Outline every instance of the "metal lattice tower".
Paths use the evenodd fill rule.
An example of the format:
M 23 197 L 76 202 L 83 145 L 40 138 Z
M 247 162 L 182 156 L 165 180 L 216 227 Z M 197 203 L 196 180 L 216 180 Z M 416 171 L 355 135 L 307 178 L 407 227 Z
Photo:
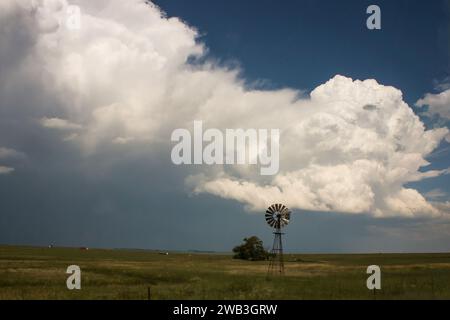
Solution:
M 269 263 L 268 272 L 268 276 L 275 275 L 284 275 L 284 265 L 283 254 L 282 235 L 285 234 L 281 232 L 281 228 L 282 228 L 288 224 L 290 220 L 290 210 L 285 206 L 281 204 L 272 204 L 266 211 L 265 217 L 266 221 L 269 225 L 275 229 L 274 234 L 274 240 L 270 258 Z

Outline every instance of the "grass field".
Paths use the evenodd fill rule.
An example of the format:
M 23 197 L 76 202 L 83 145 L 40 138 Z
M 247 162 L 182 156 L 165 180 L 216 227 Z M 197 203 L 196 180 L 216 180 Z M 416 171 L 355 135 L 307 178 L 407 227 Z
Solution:
M 254 262 L 235 260 L 229 255 L 207 254 L 171 253 L 166 256 L 152 251 L 91 249 L 87 251 L 76 248 L 48 248 L 0 246 L 0 299 L 147 299 L 149 286 L 151 299 L 450 299 L 450 253 L 434 254 L 308 254 L 286 255 L 286 276 L 266 279 L 267 262 Z M 366 288 L 366 267 L 372 264 L 380 265 L 382 272 L 382 289 L 374 294 Z M 73 264 L 79 265 L 82 271 L 81 290 L 67 290 L 66 285 L 66 267 Z

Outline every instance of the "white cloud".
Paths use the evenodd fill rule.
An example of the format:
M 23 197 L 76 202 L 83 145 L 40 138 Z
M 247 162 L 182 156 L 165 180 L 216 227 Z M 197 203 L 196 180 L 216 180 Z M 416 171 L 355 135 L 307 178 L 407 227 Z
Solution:
M 443 79 L 440 80 L 440 81 L 436 79 L 433 81 L 434 85 L 434 89 L 438 91 L 446 91 L 444 90 L 450 89 L 450 76 L 448 76 Z
M 121 137 L 117 137 L 113 139 L 113 143 L 118 144 L 126 144 L 134 140 L 133 138 Z
M 55 118 L 48 118 L 44 117 L 39 120 L 40 124 L 44 127 L 53 129 L 64 130 L 78 130 L 82 128 L 82 126 L 78 124 L 74 123 L 71 122 L 65 119 Z
M 252 210 L 261 210 L 277 200 L 295 209 L 334 211 L 356 214 L 366 213 L 377 217 L 398 216 L 438 216 L 447 212 L 428 202 L 418 191 L 403 187 L 409 182 L 442 175 L 444 171 L 418 171 L 429 164 L 425 159 L 448 133 L 446 128 L 425 130 L 424 125 L 403 100 L 400 90 L 379 83 L 372 79 L 361 81 L 338 75 L 313 90 L 309 96 L 302 96 L 300 91 L 289 89 L 266 91 L 246 88 L 238 70 L 218 66 L 208 61 L 192 65 L 187 62 L 189 58 L 201 56 L 205 49 L 196 40 L 197 32 L 178 19 L 165 17 L 157 7 L 138 1 L 81 1 L 82 29 L 74 31 L 56 25 L 65 18 L 66 1 L 54 1 L 59 6 L 42 2 L 34 9 L 25 9 L 8 1 L 0 17 L 17 17 L 16 22 L 31 44 L 23 46 L 30 52 L 16 62 L 18 67 L 10 73 L 11 79 L 8 87 L 19 87 L 22 82 L 34 88 L 41 98 L 31 106 L 33 113 L 41 114 L 41 125 L 62 130 L 77 130 L 76 136 L 70 135 L 66 139 L 77 141 L 84 151 L 95 152 L 103 145 L 132 142 L 149 144 L 156 143 L 170 144 L 170 132 L 176 128 L 191 127 L 194 119 L 202 120 L 206 127 L 223 128 L 277 128 L 281 129 L 280 172 L 276 177 L 260 177 L 258 168 L 242 166 L 226 167 L 197 167 L 195 173 L 186 180 L 196 193 L 205 192 L 241 202 Z M 63 114 L 64 118 L 47 118 L 48 105 L 42 96 L 50 97 L 58 107 L 58 114 Z M 14 37 L 10 35 L 0 38 L 0 48 L 7 48 Z M 446 98 L 425 97 L 428 103 L 441 106 L 436 101 Z M 9 57 L 10 51 L 0 51 L 0 60 Z M 18 32 L 11 28 L 8 33 Z
M 25 155 L 21 152 L 10 148 L 3 147 L 0 147 L 0 159 L 9 158 L 19 158 L 24 156 Z
M 267 199 L 284 203 L 293 208 L 354 213 L 370 213 L 375 216 L 438 216 L 442 213 L 427 202 L 425 198 L 415 190 L 402 187 L 408 182 L 417 181 L 447 173 L 444 169 L 420 172 L 420 168 L 429 164 L 424 158 L 435 149 L 448 130 L 444 129 L 426 130 L 419 119 L 402 99 L 402 93 L 394 88 L 380 85 L 375 80 L 357 81 L 337 75 L 325 84 L 312 91 L 310 98 L 279 106 L 276 111 L 264 114 L 271 123 L 278 118 L 283 119 L 276 124 L 282 129 L 281 146 L 281 159 L 282 169 L 279 175 L 269 182 L 263 182 L 257 179 L 238 179 L 234 176 L 223 174 L 214 178 L 203 177 L 197 185 L 195 191 L 212 193 L 218 196 L 235 199 L 248 205 L 249 209 L 262 210 L 267 204 Z M 292 115 L 284 117 L 284 113 Z
M 438 188 L 437 189 L 433 189 L 425 193 L 424 196 L 428 199 L 435 200 L 433 199 L 438 199 L 442 198 L 447 197 L 447 193 L 442 190 Z
M 72 141 L 76 140 L 79 136 L 79 134 L 77 133 L 70 133 L 70 134 L 64 137 L 63 140 L 64 141 Z
M 8 174 L 14 171 L 14 168 L 9 167 L 5 166 L 1 166 L 0 164 L 0 175 L 7 174 Z
M 426 113 L 431 116 L 437 115 L 446 120 L 450 120 L 450 89 L 445 90 L 445 91 L 435 94 L 428 93 L 422 98 L 417 101 L 415 105 L 421 107 L 428 106 L 428 110 Z
M 9 159 L 7 160 L 16 159 L 20 159 L 24 157 L 26 155 L 22 152 L 18 151 L 14 149 L 4 147 L 0 147 L 0 159 Z M 0 175 L 4 174 L 8 174 L 14 171 L 15 169 L 11 167 L 7 166 L 4 166 L 0 164 Z

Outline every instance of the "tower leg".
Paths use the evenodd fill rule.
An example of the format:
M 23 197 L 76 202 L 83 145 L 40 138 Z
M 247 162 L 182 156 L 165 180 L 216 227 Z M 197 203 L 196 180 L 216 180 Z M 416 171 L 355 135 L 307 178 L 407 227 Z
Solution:
M 268 276 L 275 275 L 273 274 L 280 275 L 284 275 L 284 264 L 283 253 L 282 238 L 282 234 L 278 228 L 274 233 L 274 238 L 273 247 L 271 252 L 271 256 L 269 261 Z

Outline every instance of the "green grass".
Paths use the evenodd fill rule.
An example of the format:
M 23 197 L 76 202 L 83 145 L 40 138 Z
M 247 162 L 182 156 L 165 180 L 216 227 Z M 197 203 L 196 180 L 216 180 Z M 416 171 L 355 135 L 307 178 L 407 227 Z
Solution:
M 310 254 L 286 255 L 285 260 L 286 276 L 266 279 L 267 262 L 254 262 L 235 260 L 230 255 L 206 254 L 172 253 L 166 256 L 151 251 L 90 249 L 86 251 L 75 248 L 48 248 L 0 246 L 0 299 L 147 299 L 147 288 L 151 287 L 151 299 L 375 299 L 450 299 L 450 253 L 434 254 Z M 382 290 L 376 291 L 376 296 L 366 288 L 366 267 L 372 264 L 380 265 L 382 272 Z M 72 264 L 79 265 L 82 271 L 81 290 L 67 290 L 66 285 L 66 267 Z

